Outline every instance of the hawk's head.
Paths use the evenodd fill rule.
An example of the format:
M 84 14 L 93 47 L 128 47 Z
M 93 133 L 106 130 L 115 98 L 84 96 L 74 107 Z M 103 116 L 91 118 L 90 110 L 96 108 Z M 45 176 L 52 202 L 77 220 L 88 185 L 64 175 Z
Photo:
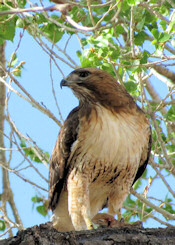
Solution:
M 95 68 L 89 67 L 91 68 L 80 68 L 75 70 L 69 74 L 66 78 L 62 80 L 60 86 L 67 86 L 71 88 L 78 99 L 79 99 L 80 103 L 85 103 L 83 102 L 94 104 L 100 104 L 106 107 L 117 107 L 131 104 L 133 101 L 132 97 L 131 97 L 123 86 L 116 82 L 116 81 L 110 74 L 103 70 Z

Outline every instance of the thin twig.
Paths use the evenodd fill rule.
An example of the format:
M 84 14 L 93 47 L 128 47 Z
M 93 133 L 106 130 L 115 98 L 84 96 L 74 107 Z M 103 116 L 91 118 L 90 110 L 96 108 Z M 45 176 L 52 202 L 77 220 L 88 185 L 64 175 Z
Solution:
M 134 6 L 131 6 L 131 10 L 130 25 L 130 38 L 131 50 L 132 58 L 135 58 L 134 43 Z
M 154 209 L 158 212 L 160 213 L 166 218 L 170 220 L 175 220 L 175 215 L 170 213 L 163 209 L 155 205 L 149 201 L 141 195 L 136 192 L 132 187 L 130 191 L 130 192 L 140 200 L 150 207 Z
M 48 192 L 48 190 L 42 187 L 26 178 L 21 174 L 17 171 L 6 166 L 4 166 L 4 165 L 1 161 L 0 163 L 1 167 L 9 171 L 10 172 L 14 173 L 16 175 L 24 181 L 27 182 L 32 185 L 35 186 L 40 189 L 46 192 Z
M 24 96 L 17 91 L 8 84 L 7 84 L 5 80 L 3 80 L 0 76 L 0 82 L 4 83 L 8 88 L 19 96 L 26 100 L 27 101 L 39 110 L 50 117 L 51 118 L 60 126 L 61 126 L 61 122 L 55 117 L 51 111 L 46 108 L 42 106 L 27 92 L 24 88 L 11 74 L 12 73 L 7 72 L 8 75 L 13 81 L 27 96 L 27 97 Z

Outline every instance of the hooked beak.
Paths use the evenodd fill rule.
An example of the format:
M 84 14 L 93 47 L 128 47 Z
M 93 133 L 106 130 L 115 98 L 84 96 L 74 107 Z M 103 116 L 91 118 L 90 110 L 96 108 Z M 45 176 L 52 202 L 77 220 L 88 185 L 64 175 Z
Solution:
M 68 81 L 64 79 L 62 79 L 60 85 L 60 86 L 62 90 L 62 86 L 68 86 Z

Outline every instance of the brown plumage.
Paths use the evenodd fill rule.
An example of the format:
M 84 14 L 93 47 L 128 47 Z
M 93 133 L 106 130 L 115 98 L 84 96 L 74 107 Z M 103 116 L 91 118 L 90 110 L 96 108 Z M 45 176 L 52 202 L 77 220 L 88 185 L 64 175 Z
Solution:
M 113 216 L 122 206 L 123 202 L 127 196 L 132 185 L 143 173 L 148 162 L 151 146 L 151 132 L 148 120 L 143 112 L 136 104 L 133 99 L 125 89 L 109 74 L 102 70 L 94 68 L 81 68 L 72 72 L 66 79 L 61 81 L 61 86 L 69 86 L 79 100 L 79 106 L 72 110 L 66 120 L 61 129 L 51 158 L 49 180 L 49 207 L 53 212 L 53 226 L 60 231 L 64 231 L 90 229 L 93 227 L 91 219 L 106 205 L 108 208 L 108 213 Z

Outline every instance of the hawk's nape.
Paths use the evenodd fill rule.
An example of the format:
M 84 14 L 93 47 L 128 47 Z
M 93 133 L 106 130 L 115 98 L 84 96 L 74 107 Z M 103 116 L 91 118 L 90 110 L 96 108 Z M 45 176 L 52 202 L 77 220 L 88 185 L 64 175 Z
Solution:
M 149 122 L 144 113 L 136 104 L 133 99 L 123 86 L 118 83 L 111 75 L 102 70 L 94 68 L 81 68 L 74 71 L 65 79 L 61 81 L 61 86 L 66 86 L 72 89 L 74 93 L 79 100 L 79 106 L 72 110 L 61 128 L 55 147 L 52 154 L 50 163 L 49 186 L 49 207 L 53 212 L 53 226 L 60 231 L 80 230 L 93 228 L 92 218 L 107 204 L 109 215 L 115 215 L 122 206 L 122 204 L 127 196 L 132 185 L 143 173 L 149 160 L 151 145 L 151 131 Z

